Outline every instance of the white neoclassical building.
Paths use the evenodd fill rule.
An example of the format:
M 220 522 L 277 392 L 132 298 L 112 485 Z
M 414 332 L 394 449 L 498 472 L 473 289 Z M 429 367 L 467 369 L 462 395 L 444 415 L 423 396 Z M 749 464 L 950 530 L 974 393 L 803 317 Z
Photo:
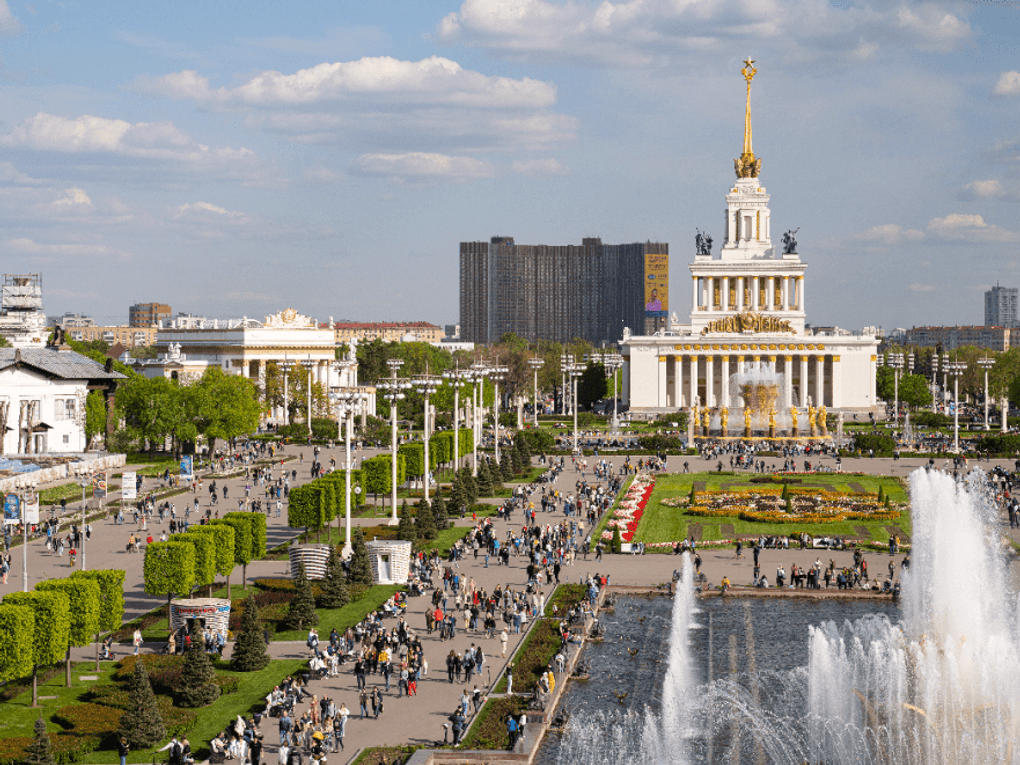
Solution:
M 747 405 L 740 392 L 740 383 L 762 373 L 779 387 L 778 403 L 786 410 L 783 419 L 788 419 L 790 407 L 819 407 L 846 412 L 869 412 L 877 405 L 875 379 L 878 341 L 874 335 L 823 334 L 806 331 L 805 264 L 797 253 L 796 231 L 787 231 L 780 247 L 774 246 L 768 195 L 758 176 L 761 160 L 754 157 L 751 140 L 750 83 L 755 71 L 750 60 L 743 71 L 748 90 L 743 153 L 735 162 L 737 178 L 726 195 L 724 241 L 717 256 L 711 252 L 711 241 L 699 233 L 694 261 L 690 264 L 692 308 L 688 324 L 673 323 L 671 330 L 648 336 L 634 336 L 625 330 L 621 348 L 625 360 L 623 395 L 633 413 L 663 413 L 684 408 L 735 409 L 734 417 Z
M 228 373 L 247 377 L 264 389 L 268 363 L 291 364 L 311 371 L 312 381 L 328 389 L 335 387 L 360 387 L 367 396 L 365 414 L 375 415 L 375 388 L 371 386 L 358 386 L 357 363 L 337 363 L 335 334 L 329 327 L 320 328 L 315 320 L 289 308 L 265 318 L 263 322 L 248 318 L 200 328 L 160 328 L 156 339 L 157 358 L 152 360 L 122 359 L 147 377 L 163 376 L 187 382 L 198 379 L 209 367 L 216 366 Z M 354 346 L 349 349 L 348 359 L 354 360 Z M 282 411 L 271 414 L 276 419 L 282 418 Z

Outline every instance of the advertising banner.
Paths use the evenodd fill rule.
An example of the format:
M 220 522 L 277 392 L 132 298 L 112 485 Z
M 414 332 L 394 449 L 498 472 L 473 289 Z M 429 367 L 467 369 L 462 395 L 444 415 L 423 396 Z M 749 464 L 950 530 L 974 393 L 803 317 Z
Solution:
M 193 480 L 193 456 L 189 455 L 181 458 L 180 463 L 180 475 L 182 480 L 186 480 L 188 481 Z
M 20 523 L 21 519 L 21 505 L 20 498 L 15 494 L 11 493 L 4 496 L 4 525 L 16 525 Z
M 102 498 L 107 496 L 107 473 L 105 472 L 96 473 L 92 475 L 92 480 L 93 496 L 96 498 Z
M 669 308 L 668 304 L 669 282 L 668 264 L 669 258 L 668 254 L 660 254 L 646 253 L 645 258 L 644 289 L 645 317 L 656 318 L 668 317 Z
M 25 491 L 23 499 L 23 507 L 26 523 L 31 524 L 39 524 L 39 506 L 40 504 L 38 492 L 34 489 L 29 489 Z
M 122 487 L 121 492 L 123 500 L 133 500 L 137 499 L 137 472 L 124 472 L 122 475 Z

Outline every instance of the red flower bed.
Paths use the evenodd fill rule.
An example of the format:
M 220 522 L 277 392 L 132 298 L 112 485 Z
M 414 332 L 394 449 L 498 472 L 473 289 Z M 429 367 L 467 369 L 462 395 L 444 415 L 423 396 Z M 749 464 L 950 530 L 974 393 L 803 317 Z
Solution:
M 621 539 L 626 542 L 632 542 L 635 533 L 644 510 L 654 488 L 654 481 L 646 487 L 637 503 L 638 507 L 633 514 L 633 520 L 627 524 L 626 531 L 621 532 Z

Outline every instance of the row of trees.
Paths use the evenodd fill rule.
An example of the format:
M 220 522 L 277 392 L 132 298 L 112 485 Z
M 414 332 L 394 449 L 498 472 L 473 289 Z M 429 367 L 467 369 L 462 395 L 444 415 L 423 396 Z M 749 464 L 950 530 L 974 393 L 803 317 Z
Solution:
M 960 396 L 972 400 L 983 400 L 985 388 L 984 383 L 984 371 L 977 361 L 983 358 L 990 358 L 995 362 L 989 371 L 989 395 L 994 401 L 1006 397 L 1015 405 L 1020 405 L 1020 347 L 1001 352 L 966 345 L 948 352 L 952 360 L 964 363 L 966 367 L 959 380 Z M 912 386 L 929 385 L 932 378 L 933 358 L 938 357 L 937 369 L 941 370 L 944 351 L 940 348 L 888 345 L 883 349 L 883 353 L 914 353 L 914 375 L 900 374 L 900 399 L 907 401 L 909 406 L 925 406 L 925 403 L 917 404 L 911 402 L 924 399 L 922 395 L 916 398 L 912 392 Z M 890 367 L 878 366 L 878 396 L 888 401 L 893 401 L 893 371 Z M 918 382 L 907 382 L 909 399 L 904 399 L 904 381 L 912 377 L 920 378 Z M 942 372 L 938 371 L 938 383 L 942 384 Z M 950 376 L 948 382 L 951 387 L 954 379 Z

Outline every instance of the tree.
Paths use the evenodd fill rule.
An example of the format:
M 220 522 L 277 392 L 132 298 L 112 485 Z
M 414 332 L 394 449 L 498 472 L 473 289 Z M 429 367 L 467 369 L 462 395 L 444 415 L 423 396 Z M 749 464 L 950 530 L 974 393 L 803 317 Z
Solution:
M 416 538 L 415 523 L 409 507 L 405 501 L 401 504 L 400 518 L 397 533 L 397 538 L 403 540 L 413 542 Z
M 346 606 L 350 601 L 350 596 L 340 557 L 335 548 L 331 548 L 322 585 L 322 594 L 320 598 L 320 605 L 325 608 L 336 609 Z
M 246 512 L 235 512 L 226 514 L 222 519 L 212 521 L 210 525 L 225 524 L 231 526 L 234 530 L 234 565 L 242 565 L 242 589 L 246 584 L 246 566 L 253 558 L 255 540 L 254 519 L 261 519 L 265 524 L 265 517 L 262 513 Z
M 0 683 L 27 677 L 33 670 L 33 655 L 32 642 L 34 634 L 34 618 L 30 609 L 24 606 L 0 603 Z
M 932 401 L 932 393 L 927 381 L 922 375 L 911 374 L 902 376 L 899 383 L 899 400 L 912 409 L 929 406 Z
M 487 459 L 482 459 L 478 466 L 477 475 L 474 480 L 477 488 L 477 492 L 478 496 L 488 497 L 492 495 L 493 491 L 492 478 Z
M 123 621 L 124 605 L 124 598 L 123 585 L 126 574 L 125 570 L 116 570 L 102 569 L 100 570 L 75 571 L 70 578 L 75 579 L 80 578 L 95 581 L 100 589 L 100 606 L 98 622 L 96 630 L 96 670 L 99 670 L 99 641 L 101 632 L 111 632 L 120 628 Z
M 99 435 L 105 433 L 107 422 L 107 411 L 106 404 L 103 394 L 96 389 L 88 393 L 85 404 L 85 433 L 87 441 L 86 448 L 92 448 L 94 439 Z
M 435 527 L 437 531 L 442 531 L 449 527 L 449 522 L 447 512 L 447 506 L 441 492 L 437 492 L 432 504 Z
M 270 658 L 263 635 L 258 612 L 258 607 L 253 596 L 249 596 L 245 601 L 240 630 L 236 639 L 231 659 L 231 666 L 234 670 L 247 672 L 261 670 L 269 664 Z
M 169 436 L 176 442 L 194 440 L 198 433 L 195 423 L 195 413 L 189 394 L 177 383 L 161 376 L 151 379 L 137 375 L 119 384 L 116 397 L 116 407 L 119 417 L 123 419 L 128 432 L 136 437 L 146 439 L 151 446 L 162 445 Z
M 136 657 L 134 671 L 129 687 L 127 709 L 121 717 L 118 734 L 126 738 L 132 749 L 146 749 L 165 739 L 167 734 L 158 705 L 149 680 L 144 662 L 141 657 Z
M 319 618 L 315 608 L 315 603 L 310 582 L 306 574 L 303 563 L 298 563 L 298 575 L 295 581 L 295 595 L 288 608 L 286 622 L 292 629 L 302 629 L 318 624 Z
M 876 394 L 878 398 L 888 402 L 894 401 L 894 370 L 890 367 L 882 365 L 877 367 L 876 374 Z
M 39 591 L 58 591 L 67 594 L 69 602 L 69 636 L 66 650 L 65 665 L 65 686 L 71 688 L 71 646 L 86 646 L 98 630 L 100 611 L 100 602 L 101 592 L 99 584 L 94 580 L 70 577 L 70 578 L 47 580 L 40 582 L 35 589 Z
M 415 530 L 418 538 L 430 540 L 435 538 L 435 526 L 433 512 L 430 504 L 426 499 L 422 498 L 417 505 L 415 519 Z
M 30 609 L 34 624 L 31 644 L 33 649 L 33 707 L 38 705 L 37 685 L 38 667 L 56 664 L 64 659 L 70 637 L 70 599 L 66 593 L 58 590 L 48 591 L 16 592 L 6 595 L 3 600 L 5 604 L 25 606 Z
M 194 636 L 191 648 L 186 653 L 184 664 L 176 694 L 177 699 L 181 706 L 192 708 L 207 706 L 217 699 L 220 694 L 220 689 L 215 680 L 216 675 L 208 654 L 204 650 L 201 639 L 196 640 Z
M 215 572 L 225 577 L 229 598 L 229 578 L 235 564 L 235 534 L 234 529 L 231 525 L 221 524 L 211 524 L 203 526 L 192 526 L 188 528 L 187 534 L 195 534 L 213 536 L 213 548 L 215 559 Z
M 170 623 L 170 603 L 173 595 L 183 595 L 189 593 L 195 582 L 195 548 L 189 544 L 170 539 L 166 542 L 154 542 L 146 547 L 143 573 L 145 593 L 152 595 L 165 595 L 167 599 L 167 622 Z
M 352 537 L 352 545 L 353 549 L 348 577 L 351 584 L 371 585 L 373 581 L 372 569 L 363 533 L 360 528 L 355 528 Z
M 172 539 L 178 543 L 191 545 L 194 551 L 195 571 L 193 587 L 208 587 L 210 598 L 212 585 L 215 579 L 216 567 L 215 540 L 211 535 L 190 533 L 173 535 Z
M 602 364 L 589 363 L 577 381 L 577 394 L 579 407 L 589 411 L 593 404 L 606 397 L 607 391 L 606 371 Z
M 251 433 L 257 429 L 261 412 L 258 389 L 254 382 L 239 375 L 229 375 L 217 366 L 210 366 L 192 388 L 192 392 L 196 399 L 196 415 L 195 424 L 198 431 L 208 439 L 210 452 L 214 452 L 216 439 L 228 440 Z
M 47 732 L 45 722 L 40 714 L 34 725 L 33 741 L 26 749 L 26 755 L 23 761 L 24 765 L 56 765 L 56 761 L 52 753 L 51 742 Z
M 424 445 L 421 443 L 412 443 L 402 445 L 398 447 L 398 454 L 404 456 L 406 474 L 410 477 L 420 477 L 424 475 Z

